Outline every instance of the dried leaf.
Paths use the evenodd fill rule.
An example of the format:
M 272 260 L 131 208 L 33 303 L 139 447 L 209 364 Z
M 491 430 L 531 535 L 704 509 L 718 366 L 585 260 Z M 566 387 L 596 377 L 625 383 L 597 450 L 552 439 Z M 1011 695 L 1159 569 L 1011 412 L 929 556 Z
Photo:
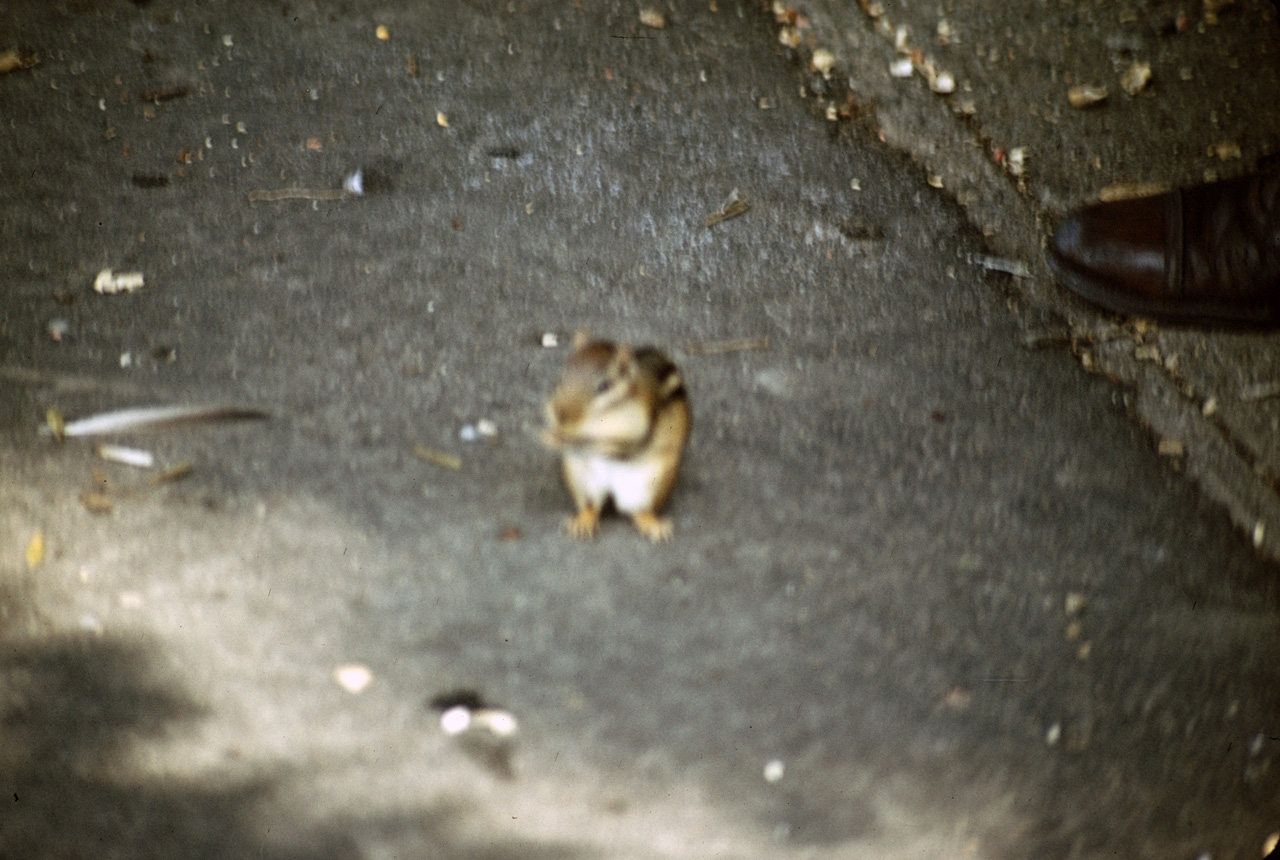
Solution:
M 740 196 L 738 190 L 734 189 L 720 209 L 707 216 L 705 220 L 705 226 L 709 228 L 723 221 L 739 216 L 750 209 L 750 204 Z
M 0 53 L 0 74 L 4 74 L 15 70 L 29 68 L 37 63 L 36 57 L 32 54 L 14 49 L 10 49 Z
M 45 543 L 42 531 L 37 530 L 30 539 L 26 548 L 25 555 L 25 559 L 28 569 L 34 569 L 41 564 L 45 556 Z
M 58 409 L 51 407 L 46 412 L 45 418 L 46 424 L 46 429 L 53 438 L 58 442 L 62 442 L 66 436 L 66 423 L 64 417 Z
M 87 490 L 80 494 L 79 499 L 84 508 L 92 514 L 110 514 L 113 509 L 113 501 L 111 496 L 105 492 L 94 490 Z
M 1206 152 L 1209 156 L 1224 160 L 1238 159 L 1242 157 L 1242 151 L 1238 143 L 1233 141 L 1224 141 L 1211 145 Z

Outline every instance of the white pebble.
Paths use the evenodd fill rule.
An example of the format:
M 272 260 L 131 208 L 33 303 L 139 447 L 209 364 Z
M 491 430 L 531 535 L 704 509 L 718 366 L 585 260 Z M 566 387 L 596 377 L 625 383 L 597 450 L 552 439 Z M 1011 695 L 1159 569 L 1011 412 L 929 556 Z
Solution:
M 785 773 L 785 763 L 777 758 L 766 763 L 764 767 L 763 774 L 765 781 L 771 783 L 775 783 L 781 780 Z
M 359 196 L 364 195 L 363 182 L 364 176 L 362 170 L 356 170 L 344 179 L 343 188 L 347 193 Z
M 896 78 L 908 78 L 912 76 L 913 72 L 913 65 L 911 59 L 907 58 L 899 58 L 892 63 L 889 68 L 890 75 Z
M 1060 723 L 1056 722 L 1047 729 L 1045 741 L 1047 745 L 1052 746 L 1057 744 L 1061 737 L 1062 728 Z
M 493 708 L 485 708 L 476 711 L 472 716 L 477 727 L 486 729 L 496 736 L 503 738 L 513 737 L 519 727 L 514 716 L 505 710 Z
M 463 733 L 470 727 L 472 716 L 468 708 L 461 706 L 455 706 L 443 712 L 440 719 L 441 728 L 447 735 L 457 735 Z
M 333 675 L 335 681 L 345 690 L 350 693 L 357 694 L 367 688 L 373 679 L 372 672 L 365 666 L 361 664 L 346 664 L 335 668 Z

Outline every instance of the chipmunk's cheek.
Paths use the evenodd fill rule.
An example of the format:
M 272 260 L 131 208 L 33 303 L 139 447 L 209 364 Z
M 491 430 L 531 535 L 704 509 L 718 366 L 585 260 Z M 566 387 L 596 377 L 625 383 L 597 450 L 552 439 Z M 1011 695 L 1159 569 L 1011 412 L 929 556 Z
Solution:
M 641 440 L 649 431 L 649 419 L 646 410 L 639 404 L 629 404 L 611 410 L 606 413 L 590 418 L 579 427 L 580 436 L 602 441 L 606 440 L 623 442 Z

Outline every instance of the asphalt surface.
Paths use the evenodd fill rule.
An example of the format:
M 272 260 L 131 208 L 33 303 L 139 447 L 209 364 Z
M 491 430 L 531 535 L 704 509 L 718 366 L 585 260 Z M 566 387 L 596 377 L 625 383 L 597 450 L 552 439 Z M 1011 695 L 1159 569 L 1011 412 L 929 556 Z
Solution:
M 69 3 L 0 5 L 1 47 L 37 62 L 0 76 L 0 857 L 1257 857 L 1280 826 L 1280 585 L 1267 530 L 1268 464 L 1233 432 L 1240 414 L 1266 432 L 1274 335 L 1176 330 L 1107 319 L 1044 281 L 1038 246 L 1055 214 L 1111 182 L 1195 178 L 1222 159 L 1187 144 L 1142 156 L 1143 111 L 1062 107 L 1060 63 L 1042 40 L 1094 38 L 1077 76 L 1119 71 L 1108 50 L 1167 51 L 1142 108 L 1175 115 L 1212 86 L 1247 169 L 1276 146 L 1275 118 L 1243 107 L 1276 78 L 1272 8 L 955 13 L 956 94 L 892 76 L 899 10 L 829 5 L 778 16 L 752 2 L 664 6 L 664 28 L 629 4 Z M 578 329 L 662 346 L 682 365 L 695 428 L 671 513 L 675 542 L 653 548 L 619 519 L 578 545 L 558 531 L 570 506 L 552 455 L 537 444 L 542 406 Z M 150 470 L 101 460 L 89 440 L 39 432 L 49 409 L 71 418 L 141 404 L 233 402 L 272 417 L 114 438 L 155 453 Z M 441 731 L 441 706 L 479 698 L 518 721 L 515 737 Z M 1262 64 L 1229 76 L 1178 77 L 1180 51 Z M 1043 165 L 1084 158 L 1098 139 L 1131 158 L 1083 177 Z M 1031 102 L 1059 119 L 1037 123 L 1035 140 L 990 131 Z M 137 293 L 100 295 L 100 269 L 143 273 Z M 1213 364 L 1235 388 L 1186 390 L 1186 367 Z M 1027 145 L 1033 176 L 1009 176 L 1009 149 Z M 735 192 L 749 208 L 705 225 Z

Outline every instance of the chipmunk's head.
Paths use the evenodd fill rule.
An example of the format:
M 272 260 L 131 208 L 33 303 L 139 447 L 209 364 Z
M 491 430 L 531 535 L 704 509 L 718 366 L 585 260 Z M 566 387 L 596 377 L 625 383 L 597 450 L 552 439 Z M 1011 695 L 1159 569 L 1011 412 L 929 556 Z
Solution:
M 645 385 L 644 370 L 629 346 L 601 340 L 591 340 L 582 332 L 574 338 L 574 351 L 555 390 L 546 405 L 547 428 L 543 440 L 553 448 L 615 452 L 643 441 L 650 432 L 653 418 L 652 386 Z

